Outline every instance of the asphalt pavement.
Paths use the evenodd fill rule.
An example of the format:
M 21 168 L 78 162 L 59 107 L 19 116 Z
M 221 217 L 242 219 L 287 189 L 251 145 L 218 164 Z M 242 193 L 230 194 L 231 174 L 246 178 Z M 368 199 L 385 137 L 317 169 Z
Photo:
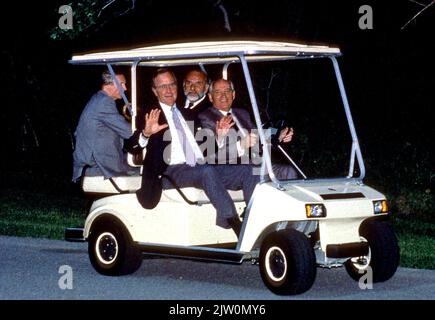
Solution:
M 51 240 L 0 236 L 0 300 L 7 300 L 168 300 L 323 300 L 435 300 L 435 270 L 426 270 L 399 268 L 394 277 L 387 282 L 374 284 L 372 288 L 361 289 L 357 283 L 348 276 L 344 268 L 330 269 L 318 269 L 316 281 L 308 292 L 295 296 L 278 296 L 270 292 L 264 285 L 261 279 L 258 266 L 248 262 L 238 265 L 204 262 L 158 257 L 145 258 L 138 272 L 131 275 L 119 277 L 109 277 L 98 274 L 92 267 L 89 261 L 87 251 L 87 243 L 73 243 Z

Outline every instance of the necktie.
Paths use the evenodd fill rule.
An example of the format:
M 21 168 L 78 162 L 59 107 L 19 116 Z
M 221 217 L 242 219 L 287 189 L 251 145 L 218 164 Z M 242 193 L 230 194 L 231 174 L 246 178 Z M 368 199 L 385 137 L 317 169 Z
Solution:
M 243 138 L 244 137 L 247 135 L 246 131 L 242 126 L 236 116 L 230 112 L 229 113 L 228 111 L 227 116 L 232 116 L 232 118 L 234 121 L 236 126 L 240 132 Z
M 193 102 L 189 102 L 187 105 L 186 104 L 184 108 L 187 109 L 191 109 L 193 107 L 194 103 Z
M 196 163 L 196 156 L 195 154 L 192 146 L 188 140 L 186 134 L 185 130 L 181 122 L 181 115 L 176 107 L 172 107 L 172 115 L 175 127 L 177 131 L 178 135 L 186 160 L 186 164 L 193 167 Z

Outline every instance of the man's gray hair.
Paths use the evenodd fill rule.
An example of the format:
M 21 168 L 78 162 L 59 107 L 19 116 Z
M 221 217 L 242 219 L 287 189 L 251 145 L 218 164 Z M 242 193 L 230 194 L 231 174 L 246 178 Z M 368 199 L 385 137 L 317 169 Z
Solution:
M 101 86 L 108 85 L 110 85 L 114 83 L 113 78 L 109 70 L 106 70 L 102 73 L 101 78 Z M 115 71 L 115 75 L 120 76 L 118 75 L 123 75 L 123 73 Z
M 235 91 L 233 82 L 231 80 L 220 78 L 222 79 L 219 79 L 212 81 L 209 87 L 209 93 L 212 93 L 213 92 L 213 88 L 216 82 L 224 80 L 222 81 L 224 81 L 228 82 L 230 86 L 230 89 L 233 91 Z
M 173 78 L 175 83 L 177 83 L 177 79 L 173 71 L 167 68 L 163 67 L 159 68 L 154 72 L 154 73 L 152 77 L 152 85 L 154 89 L 155 87 L 155 81 L 158 76 L 165 73 L 169 73 Z
M 109 85 L 113 83 L 113 79 L 111 73 L 107 70 L 106 70 L 102 73 L 101 78 L 101 85 Z

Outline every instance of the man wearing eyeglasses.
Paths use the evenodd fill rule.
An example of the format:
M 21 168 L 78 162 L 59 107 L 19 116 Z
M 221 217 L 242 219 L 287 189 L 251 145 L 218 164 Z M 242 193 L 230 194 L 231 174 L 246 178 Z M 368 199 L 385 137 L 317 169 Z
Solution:
M 184 106 L 185 111 L 192 115 L 192 117 L 195 117 L 201 112 L 208 108 L 210 104 L 207 98 L 207 92 L 209 87 L 208 78 L 207 74 L 202 70 L 200 68 L 191 70 L 187 73 L 183 82 L 183 89 L 185 97 L 185 101 Z
M 217 211 L 216 224 L 224 228 L 231 228 L 239 235 L 241 224 L 233 201 L 227 190 L 243 190 L 245 202 L 248 203 L 259 180 L 259 175 L 253 175 L 253 167 L 249 165 L 231 166 L 225 165 L 219 166 L 204 164 L 204 157 L 194 137 L 194 133 L 187 123 L 192 120 L 192 115 L 183 108 L 178 108 L 176 104 L 177 94 L 177 82 L 175 76 L 170 70 L 163 68 L 157 71 L 153 78 L 153 85 L 152 90 L 158 101 L 158 106 L 152 108 L 145 115 L 144 127 L 138 129 L 125 145 L 127 150 L 134 150 L 139 145 L 147 150 L 143 164 L 142 183 L 141 187 L 136 193 L 139 201 L 144 208 L 150 209 L 155 207 L 160 200 L 163 186 L 160 178 L 162 174 L 170 177 L 173 182 L 179 187 L 195 187 L 203 190 Z
M 216 162 L 221 164 L 226 163 L 234 164 L 239 163 L 248 163 L 252 162 L 252 156 L 256 156 L 255 152 L 251 152 L 252 148 L 258 147 L 258 135 L 255 133 L 256 127 L 252 121 L 248 112 L 244 109 L 231 107 L 236 95 L 233 84 L 230 80 L 221 79 L 211 82 L 208 96 L 212 106 L 198 115 L 198 120 L 203 128 L 213 130 L 217 141 L 217 154 L 208 156 L 214 156 Z M 297 174 L 295 170 L 292 166 L 285 164 L 273 164 L 273 170 L 278 179 L 293 179 L 297 178 Z M 289 143 L 292 139 L 293 135 L 293 128 L 283 128 L 279 134 L 278 141 L 281 144 Z

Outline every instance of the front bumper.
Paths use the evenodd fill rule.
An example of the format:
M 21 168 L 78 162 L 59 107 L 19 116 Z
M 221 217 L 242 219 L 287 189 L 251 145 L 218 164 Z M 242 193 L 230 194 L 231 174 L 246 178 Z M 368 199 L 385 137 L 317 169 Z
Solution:
M 367 242 L 352 242 L 354 243 L 336 244 L 328 244 L 326 248 L 326 256 L 330 258 L 341 258 L 354 257 L 367 256 L 369 252 L 369 246 Z

